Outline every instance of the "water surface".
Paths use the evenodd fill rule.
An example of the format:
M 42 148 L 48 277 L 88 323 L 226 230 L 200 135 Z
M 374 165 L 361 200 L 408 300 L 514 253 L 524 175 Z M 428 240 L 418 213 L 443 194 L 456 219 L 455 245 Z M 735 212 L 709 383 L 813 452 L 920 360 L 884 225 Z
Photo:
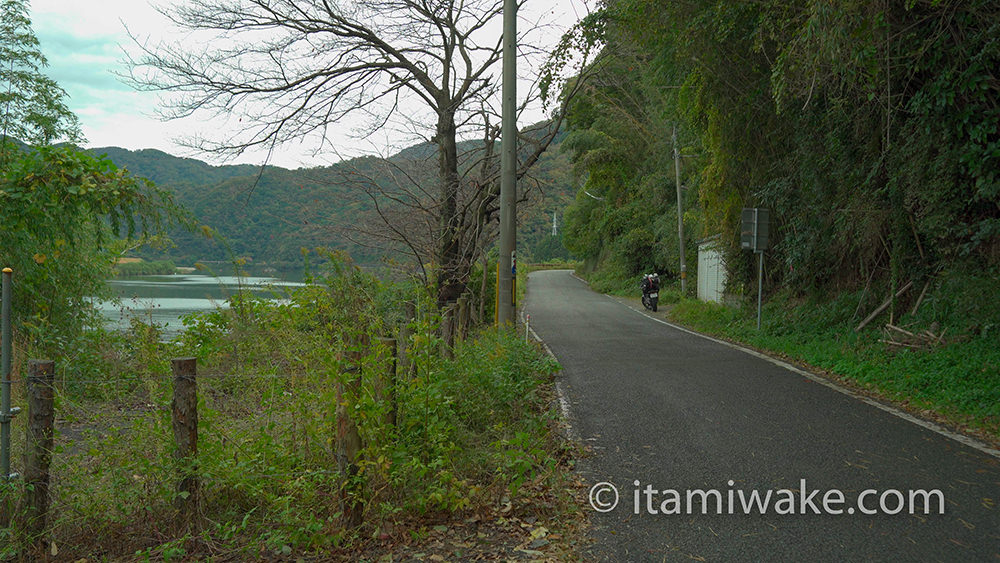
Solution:
M 94 303 L 113 328 L 128 328 L 131 318 L 136 317 L 147 323 L 154 323 L 162 328 L 165 338 L 172 337 L 184 328 L 180 318 L 188 313 L 227 306 L 226 300 L 240 288 L 249 289 L 259 296 L 271 298 L 280 297 L 286 288 L 302 286 L 303 282 L 271 277 L 256 277 L 214 276 L 199 274 L 141 276 L 108 280 L 108 284 L 120 299 L 120 303 L 100 300 Z

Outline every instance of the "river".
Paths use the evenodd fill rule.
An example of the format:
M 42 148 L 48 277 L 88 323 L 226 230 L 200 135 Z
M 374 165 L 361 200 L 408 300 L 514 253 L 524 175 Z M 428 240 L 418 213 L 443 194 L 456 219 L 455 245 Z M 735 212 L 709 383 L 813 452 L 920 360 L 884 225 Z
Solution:
M 270 277 L 249 277 L 217 276 L 198 274 L 178 274 L 118 278 L 107 281 L 110 287 L 120 299 L 120 303 L 109 301 L 96 301 L 96 306 L 109 322 L 111 328 L 124 328 L 129 326 L 131 318 L 137 317 L 147 323 L 154 323 L 162 328 L 164 338 L 170 339 L 183 329 L 182 316 L 195 311 L 202 311 L 226 306 L 226 299 L 240 287 L 252 289 L 256 295 L 267 297 L 277 297 L 286 288 L 305 285 L 300 281 Z

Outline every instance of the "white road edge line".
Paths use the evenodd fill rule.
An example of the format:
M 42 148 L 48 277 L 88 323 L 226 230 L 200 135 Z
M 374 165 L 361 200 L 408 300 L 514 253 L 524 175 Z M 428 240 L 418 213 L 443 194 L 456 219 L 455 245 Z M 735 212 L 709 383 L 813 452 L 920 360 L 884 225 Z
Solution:
M 607 294 L 602 295 L 649 319 L 683 332 L 709 340 L 762 359 L 783 368 L 805 377 L 810 380 L 882 410 L 895 416 L 994 457 L 1000 459 L 1000 451 L 984 443 L 967 436 L 959 434 L 937 424 L 916 417 L 896 408 L 859 394 L 834 382 L 793 365 L 756 351 L 730 342 L 712 337 L 651 316 Z
M 556 380 L 554 384 L 561 414 L 565 423 L 566 429 L 566 436 L 569 440 L 578 442 L 579 438 L 576 433 L 575 429 L 571 423 L 570 405 L 560 381 Z M 540 343 L 544 350 L 553 360 L 558 361 L 557 357 L 545 342 L 541 338 L 534 329 L 527 324 L 527 329 L 535 340 Z M 525 322 L 525 313 L 522 309 L 521 314 L 521 321 Z

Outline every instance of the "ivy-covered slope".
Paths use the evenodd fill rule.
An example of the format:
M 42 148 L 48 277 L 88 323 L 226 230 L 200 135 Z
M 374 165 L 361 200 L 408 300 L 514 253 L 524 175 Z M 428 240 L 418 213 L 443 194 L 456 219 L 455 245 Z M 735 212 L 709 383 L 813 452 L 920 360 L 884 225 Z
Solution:
M 569 249 L 623 278 L 652 268 L 678 275 L 675 186 L 671 135 L 677 126 L 689 269 L 693 273 L 694 241 L 717 234 L 725 251 L 735 291 L 756 277 L 755 260 L 739 248 L 739 211 L 744 207 L 770 208 L 773 238 L 765 263 L 767 290 L 821 291 L 923 284 L 940 272 L 995 273 L 1000 263 L 1000 85 L 995 69 L 1000 68 L 1000 9 L 994 1 L 946 3 L 931 0 L 885 3 L 819 1 L 731 3 L 704 1 L 610 0 L 590 27 L 604 33 L 605 47 L 600 72 L 571 110 L 569 136 L 565 143 L 587 182 L 566 214 Z

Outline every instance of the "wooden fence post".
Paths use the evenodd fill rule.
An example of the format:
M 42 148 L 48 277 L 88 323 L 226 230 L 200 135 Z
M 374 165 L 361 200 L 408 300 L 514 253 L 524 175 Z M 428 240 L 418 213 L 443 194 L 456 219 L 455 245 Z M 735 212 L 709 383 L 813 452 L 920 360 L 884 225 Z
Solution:
M 466 295 L 467 299 L 467 303 L 464 321 L 465 329 L 467 336 L 473 325 L 472 318 L 473 316 L 475 297 L 471 292 Z
M 179 468 L 177 491 L 174 504 L 180 520 L 187 520 L 196 512 L 198 502 L 199 482 L 195 466 L 197 454 L 198 428 L 196 368 L 196 358 L 192 357 L 172 358 L 173 388 L 172 413 L 173 430 L 176 447 L 174 456 Z
M 388 403 L 389 408 L 385 416 L 384 422 L 390 426 L 395 426 L 397 419 L 397 399 L 396 393 L 397 371 L 397 342 L 395 338 L 378 338 L 379 342 L 385 347 L 389 355 L 389 364 L 384 378 L 379 381 L 376 390 L 378 399 Z
M 469 303 L 469 299 L 467 295 L 462 295 L 458 301 L 457 328 L 457 333 L 459 338 L 464 340 L 468 333 L 468 323 Z
M 398 340 L 397 356 L 398 360 L 398 372 L 404 377 L 411 379 L 415 376 L 416 363 L 412 361 L 409 351 L 410 340 L 411 334 L 410 323 L 414 321 L 416 317 L 416 304 L 410 300 L 404 303 L 404 319 L 399 331 Z
M 451 359 L 454 357 L 453 352 L 455 325 L 454 319 L 455 317 L 455 306 L 454 302 L 448 301 L 442 311 L 441 323 L 442 349 L 442 355 L 444 358 Z
M 355 480 L 359 469 L 358 459 L 363 443 L 356 423 L 350 415 L 354 404 L 348 404 L 345 394 L 345 381 L 343 376 L 337 380 L 335 397 L 336 403 L 335 415 L 336 419 L 335 452 L 338 468 L 345 481 L 339 495 L 342 513 L 342 520 L 345 527 L 354 528 L 360 526 L 363 520 L 363 486 Z M 354 377 L 352 381 L 347 382 L 356 400 L 361 390 L 361 372 L 360 365 L 362 354 L 360 350 L 352 350 L 348 352 L 349 364 L 346 377 Z
M 25 529 L 29 536 L 36 537 L 41 536 L 46 528 L 49 499 L 49 470 L 52 457 L 54 416 L 54 362 L 47 360 L 29 360 L 28 369 L 28 423 L 26 444 L 24 508 L 24 521 Z

